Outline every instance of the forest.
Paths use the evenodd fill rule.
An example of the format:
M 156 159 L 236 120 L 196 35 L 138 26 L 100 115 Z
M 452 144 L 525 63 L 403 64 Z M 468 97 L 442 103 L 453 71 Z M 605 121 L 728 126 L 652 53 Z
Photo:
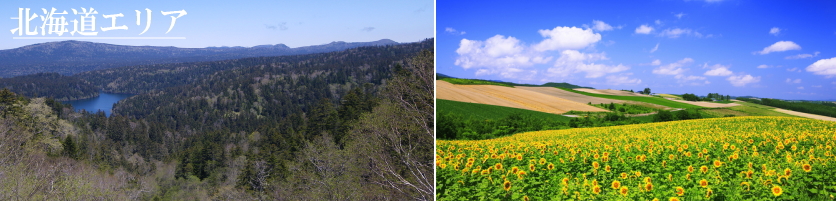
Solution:
M 6 88 L 17 94 L 23 95 L 29 97 L 48 97 L 60 101 L 76 100 L 99 96 L 99 89 L 86 81 L 75 77 L 65 76 L 55 73 L 37 73 L 37 74 L 18 76 L 10 78 L 0 78 L 0 88 Z
M 145 79 L 148 87 L 136 86 L 144 93 L 124 100 L 114 107 L 114 114 L 108 117 L 101 113 L 76 112 L 69 106 L 48 98 L 26 98 L 7 90 L 0 93 L 1 124 L 9 129 L 0 130 L 2 142 L 17 155 L 0 158 L 2 178 L 20 178 L 0 186 L 0 199 L 47 199 L 80 197 L 94 199 L 191 200 L 227 199 L 236 200 L 332 200 L 433 199 L 434 81 L 433 38 L 417 43 L 357 48 L 336 52 L 294 56 L 264 57 L 208 62 L 127 67 L 114 69 L 107 73 L 78 75 L 100 78 L 89 82 L 102 86 Z M 62 167 L 48 174 L 25 167 Z M 173 76 L 145 77 L 149 71 Z M 21 189 L 26 184 L 38 184 L 31 188 Z M 22 135 L 14 129 L 27 131 Z

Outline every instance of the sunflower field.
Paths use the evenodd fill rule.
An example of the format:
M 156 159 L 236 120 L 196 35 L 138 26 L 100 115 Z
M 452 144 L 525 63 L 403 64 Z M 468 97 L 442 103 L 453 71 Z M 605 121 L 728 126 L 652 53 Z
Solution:
M 491 140 L 469 141 L 438 141 L 436 150 L 437 200 L 833 200 L 836 195 L 836 156 L 832 153 L 836 142 L 836 122 L 790 117 L 732 117 L 607 127 L 528 132 Z

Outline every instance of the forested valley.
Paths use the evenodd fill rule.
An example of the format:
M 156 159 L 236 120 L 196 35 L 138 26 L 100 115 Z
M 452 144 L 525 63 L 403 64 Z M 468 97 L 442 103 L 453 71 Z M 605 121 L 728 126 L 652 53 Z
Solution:
M 135 66 L 93 71 L 72 76 L 108 91 L 140 94 L 117 103 L 110 118 L 102 113 L 76 112 L 69 106 L 50 98 L 27 98 L 6 89 L 0 92 L 0 160 L 0 200 L 66 199 L 71 200 L 116 200 L 129 199 L 154 200 L 433 200 L 434 179 L 433 170 L 434 85 L 433 38 L 421 42 L 398 45 L 362 47 L 336 52 L 291 56 L 245 58 L 221 61 Z

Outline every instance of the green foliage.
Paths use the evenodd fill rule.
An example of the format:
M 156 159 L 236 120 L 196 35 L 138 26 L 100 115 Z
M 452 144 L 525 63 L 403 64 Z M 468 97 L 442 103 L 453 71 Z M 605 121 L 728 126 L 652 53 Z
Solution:
M 660 110 L 653 118 L 654 122 L 660 122 L 680 120 L 699 119 L 703 118 L 698 109 L 684 109 L 686 110 L 673 111 L 673 112 L 665 110 Z
M 602 103 L 597 105 L 591 105 L 600 108 L 609 110 L 613 112 L 616 112 L 626 114 L 641 114 L 650 113 L 654 111 L 655 109 L 639 105 L 623 103 L 624 104 L 613 104 L 615 103 L 605 104 Z
M 702 107 L 684 103 L 669 100 L 662 98 L 653 97 L 633 96 L 623 96 L 609 95 L 589 93 L 565 88 L 560 88 L 560 89 L 589 96 L 604 98 L 620 100 L 636 101 L 650 103 L 669 107 L 674 108 L 702 108 Z
M 57 73 L 36 73 L 38 74 L 27 75 L 8 78 L 0 78 L 0 87 L 7 88 L 16 93 L 28 97 L 47 97 L 62 101 L 82 99 L 98 96 L 99 89 L 85 81 L 75 77 L 64 76 Z

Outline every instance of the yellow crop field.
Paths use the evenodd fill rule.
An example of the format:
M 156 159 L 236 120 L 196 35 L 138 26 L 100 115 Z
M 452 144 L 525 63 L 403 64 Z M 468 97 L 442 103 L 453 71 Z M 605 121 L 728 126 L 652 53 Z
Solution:
M 472 141 L 438 141 L 436 150 L 437 200 L 715 200 L 833 200 L 836 195 L 836 156 L 832 153 L 836 142 L 836 122 L 790 117 L 732 117 L 606 127 L 530 132 L 490 140 Z

